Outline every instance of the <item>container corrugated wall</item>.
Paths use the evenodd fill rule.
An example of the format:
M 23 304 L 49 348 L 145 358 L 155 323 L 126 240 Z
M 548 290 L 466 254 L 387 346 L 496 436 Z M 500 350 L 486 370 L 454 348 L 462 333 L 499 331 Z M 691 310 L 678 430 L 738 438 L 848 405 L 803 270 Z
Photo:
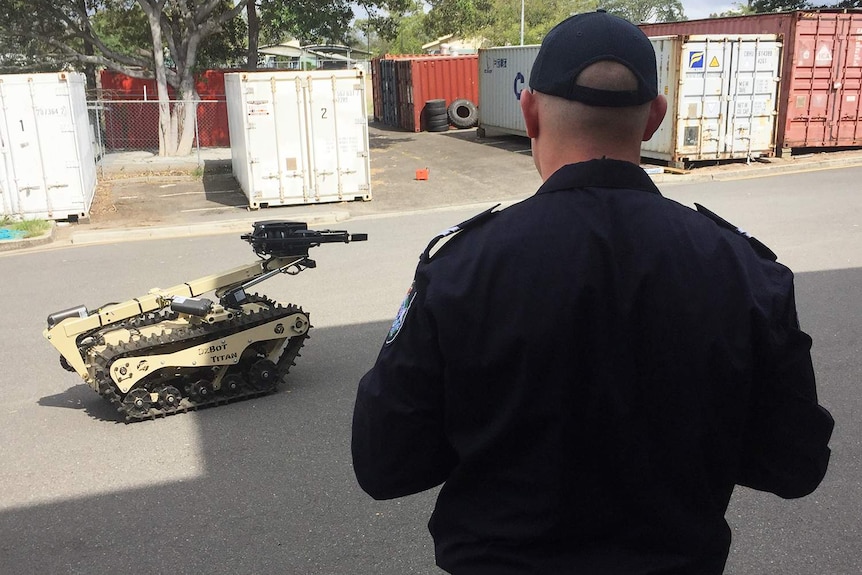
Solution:
M 862 29 L 862 11 L 817 10 L 792 12 L 641 25 L 648 36 L 688 34 L 735 34 L 766 33 L 783 35 L 783 55 L 776 136 L 778 149 L 845 147 L 862 146 Z
M 76 220 L 88 217 L 97 182 L 93 131 L 90 125 L 86 102 L 84 75 L 77 73 L 47 73 L 23 75 L 0 75 L 0 197 L 3 215 L 28 219 Z
M 528 87 L 530 71 L 539 49 L 538 45 L 510 47 L 496 47 L 479 50 L 479 135 L 488 136 L 499 134 L 527 135 L 520 106 L 520 92 Z
M 225 86 L 231 142 L 232 169 L 252 208 L 280 205 L 290 205 L 371 199 L 369 148 L 364 75 L 359 69 L 305 72 L 254 72 L 225 74 Z
M 428 55 L 387 55 L 372 63 L 372 81 L 375 97 L 374 116 L 375 120 L 410 131 L 417 132 L 425 129 L 423 110 L 427 100 L 444 99 L 449 104 L 458 99 L 467 99 L 478 105 L 478 68 L 476 55 L 450 56 Z
M 668 99 L 668 111 L 661 125 L 652 138 L 641 145 L 641 156 L 680 165 L 690 162 L 774 156 L 774 128 L 778 96 L 778 78 L 782 46 L 775 35 L 701 35 L 686 36 L 651 37 L 651 41 L 656 53 L 659 89 Z

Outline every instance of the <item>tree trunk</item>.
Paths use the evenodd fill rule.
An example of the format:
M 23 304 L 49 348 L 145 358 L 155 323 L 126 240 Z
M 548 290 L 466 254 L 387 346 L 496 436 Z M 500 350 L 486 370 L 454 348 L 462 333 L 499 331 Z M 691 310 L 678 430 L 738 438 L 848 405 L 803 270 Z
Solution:
M 256 2 L 252 0 L 246 6 L 248 30 L 248 44 L 246 69 L 251 70 L 257 69 L 260 28 L 260 19 L 256 9 Z
M 158 130 L 159 140 L 159 156 L 171 156 L 176 155 L 176 136 L 172 136 L 172 123 L 170 103 L 164 57 L 162 31 L 160 23 L 161 11 L 161 5 L 153 6 L 145 2 L 140 3 L 147 16 L 153 43 L 154 68 L 158 100 L 159 122 Z
M 181 82 L 180 91 L 180 98 L 173 108 L 172 124 L 176 126 L 178 137 L 178 143 L 175 155 L 184 156 L 190 154 L 195 144 L 195 137 L 197 133 L 196 112 L 199 99 L 194 83 L 194 79 L 190 75 Z
M 84 64 L 84 72 L 86 80 L 86 87 L 88 96 L 95 97 L 97 88 L 96 73 L 96 69 L 95 65 L 91 63 Z M 93 43 L 87 38 L 85 36 L 83 43 L 83 51 L 84 55 L 90 57 L 94 56 L 95 52 Z M 86 13 L 86 5 L 84 0 L 77 0 L 77 8 L 82 13 Z

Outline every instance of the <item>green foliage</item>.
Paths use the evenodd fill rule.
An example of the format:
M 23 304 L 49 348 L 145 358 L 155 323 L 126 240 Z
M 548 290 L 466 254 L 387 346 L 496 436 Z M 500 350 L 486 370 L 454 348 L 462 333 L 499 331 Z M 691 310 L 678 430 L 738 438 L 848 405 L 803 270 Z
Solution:
M 681 0 L 605 0 L 602 5 L 608 12 L 624 18 L 634 23 L 655 22 L 668 22 L 686 20 Z
M 14 231 L 23 232 L 23 238 L 37 237 L 43 235 L 49 231 L 52 225 L 49 221 L 38 219 L 34 219 L 19 221 L 14 221 L 5 216 L 0 219 L 0 227 Z
M 151 54 L 153 49 L 152 38 L 146 16 L 138 4 L 133 3 L 124 5 L 116 5 L 93 14 L 91 21 L 93 29 L 107 47 L 119 54 L 134 56 L 144 53 Z
M 248 27 L 244 19 L 240 17 L 235 17 L 222 24 L 220 33 L 203 38 L 195 66 L 195 70 L 238 66 L 244 57 L 248 34 Z M 216 14 L 221 14 L 229 10 L 233 3 L 229 0 L 223 0 L 221 6 L 216 10 Z
M 397 33 L 397 21 L 405 11 L 409 11 L 414 4 L 414 0 L 387 0 L 365 1 L 343 0 L 259 0 L 261 28 L 260 39 L 263 44 L 276 44 L 292 38 L 298 39 L 301 44 L 326 43 L 347 43 L 351 37 L 354 14 L 353 6 L 360 7 L 359 14 L 365 13 L 365 26 L 373 29 L 375 34 L 384 38 L 394 38 Z
M 497 14 L 495 13 L 493 0 L 429 0 L 430 9 L 425 22 L 426 30 L 432 37 L 439 37 L 449 34 L 453 34 L 463 37 L 475 35 L 478 31 L 492 27 L 496 23 Z
M 751 0 L 749 4 L 754 13 L 762 13 L 797 10 L 809 8 L 809 2 L 806 0 Z
M 516 0 L 432 0 L 425 24 L 430 36 L 437 37 L 447 34 L 455 34 L 464 37 L 478 36 L 486 39 L 490 45 L 517 45 L 521 39 L 521 3 Z M 524 5 L 524 44 L 538 44 L 551 28 L 564 19 L 574 14 L 592 11 L 600 7 L 633 22 L 660 21 L 673 21 L 686 19 L 680 0 L 547 0 L 543 1 L 525 0 Z
M 598 5 L 598 0 L 550 0 L 543 2 L 535 2 L 525 1 L 524 6 L 524 44 L 535 44 L 540 43 L 542 39 L 553 26 L 573 14 L 591 11 L 595 10 Z M 495 12 L 497 16 L 493 24 L 479 31 L 479 35 L 487 39 L 490 45 L 516 45 L 520 43 L 520 3 L 509 0 L 495 0 Z
M 347 0 L 334 0 L 323 3 L 316 0 L 264 0 L 260 3 L 261 39 L 263 43 L 276 44 L 291 38 L 297 38 L 304 44 L 317 43 L 330 41 L 339 42 L 344 39 L 353 15 L 350 4 Z
M 422 53 L 422 46 L 434 40 L 425 27 L 425 15 L 420 11 L 396 19 L 397 33 L 393 38 L 388 39 L 375 35 L 372 25 L 372 38 L 376 38 L 376 42 L 372 43 L 372 52 L 377 55 L 386 53 L 399 54 L 413 54 Z
M 737 16 L 745 15 L 754 13 L 753 9 L 746 4 L 743 4 L 739 2 L 736 2 L 733 9 L 725 11 L 718 13 L 711 13 L 709 17 L 712 18 L 726 17 Z

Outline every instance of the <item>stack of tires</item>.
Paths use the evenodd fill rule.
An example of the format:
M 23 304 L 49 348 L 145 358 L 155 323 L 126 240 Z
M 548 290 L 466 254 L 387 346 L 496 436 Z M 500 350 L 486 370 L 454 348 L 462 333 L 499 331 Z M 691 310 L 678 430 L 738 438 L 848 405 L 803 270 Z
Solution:
M 427 101 L 424 108 L 425 116 L 425 126 L 427 131 L 432 132 L 444 132 L 449 130 L 449 117 L 445 99 L 433 99 Z
M 424 109 L 425 119 L 425 129 L 430 132 L 443 132 L 448 131 L 450 124 L 460 129 L 472 128 L 478 124 L 478 111 L 476 105 L 468 99 L 456 99 L 447 107 L 445 99 L 433 99 L 426 101 Z

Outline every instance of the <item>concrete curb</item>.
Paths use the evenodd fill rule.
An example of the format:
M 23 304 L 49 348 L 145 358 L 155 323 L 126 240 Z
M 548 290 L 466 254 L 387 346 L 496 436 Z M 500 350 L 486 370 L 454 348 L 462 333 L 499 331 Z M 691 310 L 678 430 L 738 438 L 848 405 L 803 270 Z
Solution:
M 724 181 L 764 177 L 809 171 L 862 166 L 862 157 L 852 157 L 815 160 L 811 161 L 807 159 L 790 160 L 786 163 L 770 164 L 757 163 L 743 168 L 720 171 L 696 173 L 692 172 L 685 174 L 671 174 L 667 173 L 652 175 L 652 179 L 657 183 L 686 183 L 710 181 Z
M 31 238 L 25 238 L 13 240 L 4 240 L 0 241 L 0 252 L 10 251 L 31 248 L 41 246 L 53 242 L 55 234 L 56 225 L 53 221 L 50 230 L 46 233 L 40 236 Z
M 94 244 L 185 237 L 193 237 L 233 233 L 250 232 L 253 221 L 259 221 L 269 219 L 257 213 L 257 217 L 241 219 L 192 224 L 158 226 L 146 228 L 133 228 L 94 230 L 77 230 L 71 234 L 70 243 L 74 245 Z M 304 222 L 311 226 L 332 224 L 349 219 L 349 213 L 345 211 L 331 211 L 322 213 L 308 214 L 291 214 L 290 220 Z

